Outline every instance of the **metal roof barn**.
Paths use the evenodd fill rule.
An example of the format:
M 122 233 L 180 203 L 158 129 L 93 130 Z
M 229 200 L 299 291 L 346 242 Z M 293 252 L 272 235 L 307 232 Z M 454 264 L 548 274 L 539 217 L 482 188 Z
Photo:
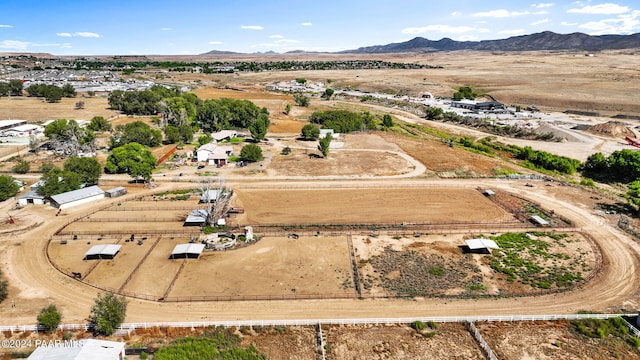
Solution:
M 51 196 L 51 205 L 58 208 L 63 209 L 100 199 L 105 198 L 105 193 L 99 186 L 95 185 L 80 189 L 56 195 Z
M 35 349 L 28 358 L 34 360 L 74 360 L 81 359 L 104 360 L 123 360 L 125 356 L 125 343 L 104 340 L 92 339 L 83 339 L 85 340 L 65 341 L 56 343 L 54 342 L 49 346 L 46 341 Z
M 205 224 L 207 220 L 208 216 L 208 212 L 207 210 L 203 210 L 195 209 L 197 210 L 192 210 L 187 217 L 183 225 L 184 226 L 200 226 Z
M 109 244 L 105 244 L 101 245 L 94 245 L 85 253 L 84 260 L 97 259 L 113 259 L 119 252 L 122 246 L 123 245 Z
M 198 258 L 205 248 L 205 244 L 197 244 L 190 243 L 186 244 L 180 244 L 176 245 L 170 256 L 170 259 L 183 258 Z

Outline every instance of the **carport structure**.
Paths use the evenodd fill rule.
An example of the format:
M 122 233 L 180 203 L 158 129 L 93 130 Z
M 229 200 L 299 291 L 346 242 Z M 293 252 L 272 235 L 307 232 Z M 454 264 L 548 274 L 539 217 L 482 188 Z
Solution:
M 113 259 L 119 252 L 122 246 L 123 245 L 109 244 L 102 245 L 94 245 L 85 253 L 84 260 L 101 259 Z
M 190 243 L 186 244 L 179 244 L 175 246 L 170 256 L 170 259 L 191 258 L 198 258 L 205 248 L 205 244 L 199 244 Z

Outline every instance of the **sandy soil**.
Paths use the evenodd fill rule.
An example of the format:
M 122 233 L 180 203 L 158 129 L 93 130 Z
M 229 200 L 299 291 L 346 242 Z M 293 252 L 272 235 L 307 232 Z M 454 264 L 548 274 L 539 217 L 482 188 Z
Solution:
M 464 328 L 464 324 L 456 323 L 437 324 L 437 329 L 425 329 L 423 333 L 435 332 L 433 336 L 429 338 L 406 325 L 374 326 L 336 326 L 326 327 L 324 331 L 325 340 L 328 348 L 327 359 L 440 359 L 480 359 L 485 358 L 480 348 L 475 342 L 469 331 Z
M 619 359 L 640 359 L 640 352 L 633 349 L 622 341 L 611 338 L 603 339 L 593 339 L 577 334 L 571 330 L 570 325 L 567 321 L 555 321 L 553 322 L 530 322 L 478 323 L 476 326 L 499 359 L 562 359 L 590 360 Z
M 239 217 L 238 222 L 244 224 L 315 224 L 322 223 L 329 224 L 390 223 L 413 222 L 420 223 L 474 221 L 508 221 L 512 216 L 484 197 L 480 192 L 469 189 L 441 188 L 428 188 L 417 190 L 390 188 L 324 190 L 294 189 L 274 189 L 269 191 L 240 188 L 236 190 L 237 203 L 246 209 L 246 221 Z M 378 210 L 384 208 L 384 213 Z
M 95 116 L 100 116 L 107 118 L 117 115 L 119 113 L 109 109 L 108 101 L 106 97 L 86 97 L 64 98 L 58 103 L 48 103 L 39 98 L 24 97 L 0 97 L 0 112 L 2 119 L 20 119 L 34 122 L 60 118 L 80 120 L 89 120 Z M 85 101 L 85 109 L 75 110 L 75 103 L 79 101 Z
M 279 238 L 263 238 L 254 245 L 228 251 L 205 253 L 196 261 L 189 261 L 168 297 L 231 297 L 245 296 L 250 299 L 254 296 L 280 298 L 310 295 L 319 296 L 342 296 L 355 295 L 352 285 L 349 256 L 345 237 L 300 237 L 299 239 Z M 352 286 L 345 286 L 346 282 Z

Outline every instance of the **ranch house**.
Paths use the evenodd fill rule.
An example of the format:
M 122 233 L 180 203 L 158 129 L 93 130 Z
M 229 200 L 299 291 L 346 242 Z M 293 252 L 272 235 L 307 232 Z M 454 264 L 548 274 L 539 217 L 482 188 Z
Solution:
M 196 152 L 196 155 L 198 162 L 205 162 L 210 165 L 223 166 L 227 164 L 229 156 L 233 153 L 233 148 L 230 146 L 219 146 L 213 143 L 209 143 L 201 146 Z

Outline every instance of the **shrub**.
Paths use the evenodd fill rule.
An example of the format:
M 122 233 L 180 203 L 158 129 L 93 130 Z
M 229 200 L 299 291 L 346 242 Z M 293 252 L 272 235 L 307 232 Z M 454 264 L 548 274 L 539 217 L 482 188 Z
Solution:
M 425 323 L 419 320 L 415 320 L 411 325 L 411 327 L 417 331 L 420 331 L 425 329 Z
M 42 326 L 47 332 L 51 332 L 55 331 L 60 323 L 61 319 L 61 314 L 55 305 L 52 304 L 47 307 L 41 309 L 40 313 L 37 318 L 38 325 Z

